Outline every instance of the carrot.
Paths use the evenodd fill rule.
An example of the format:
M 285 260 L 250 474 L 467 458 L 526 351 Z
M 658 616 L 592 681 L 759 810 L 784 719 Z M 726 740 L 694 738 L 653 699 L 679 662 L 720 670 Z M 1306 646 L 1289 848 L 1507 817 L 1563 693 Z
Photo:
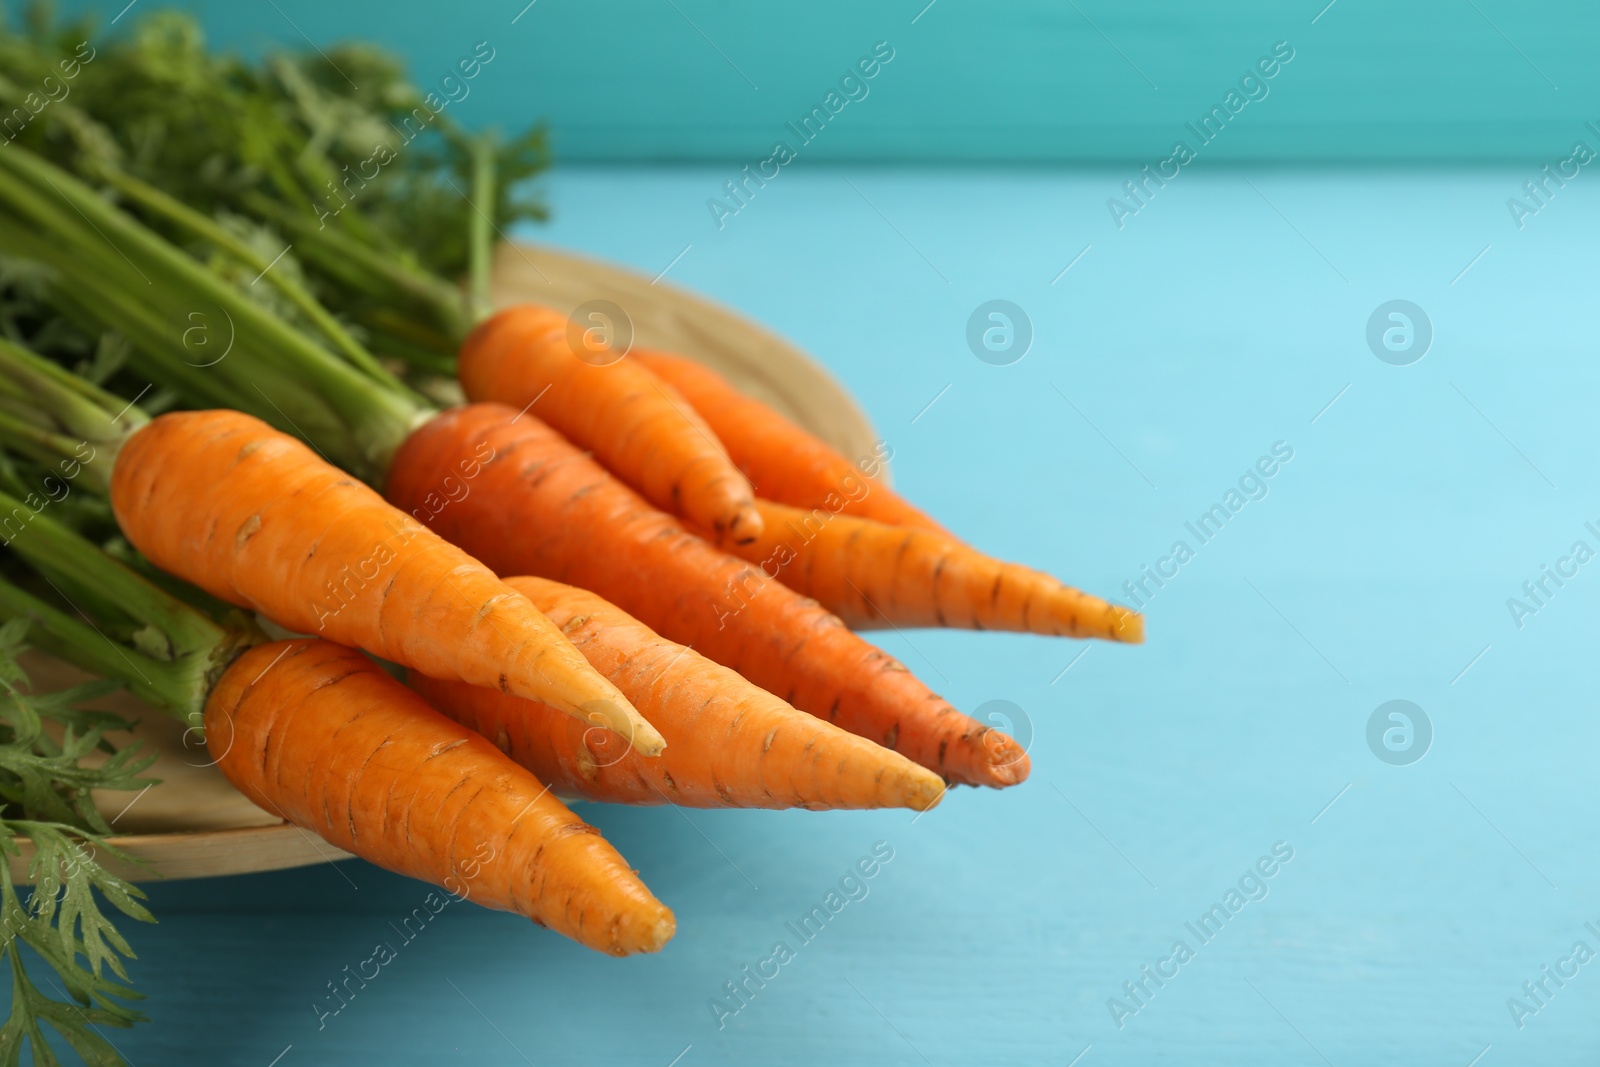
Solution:
M 684 357 L 654 350 L 636 349 L 630 354 L 672 387 L 699 413 L 762 498 L 803 508 L 824 507 L 837 499 L 846 513 L 894 525 L 920 528 L 951 537 L 942 525 L 875 479 L 884 455 L 862 458 L 858 465 L 769 406 L 743 394 L 713 370 Z
M 682 514 L 737 541 L 760 534 L 760 518 L 754 507 L 752 488 L 693 409 L 639 362 L 623 358 L 600 365 L 578 356 L 569 342 L 567 317 L 538 305 L 521 305 L 502 311 L 481 323 L 459 347 L 458 380 L 471 400 L 502 402 L 534 413 L 581 447 L 593 451 L 601 462 L 662 509 Z
M 890 626 L 926 626 L 1009 631 L 1138 643 L 1143 640 L 1142 616 L 1070 587 L 1047 574 L 989 557 L 959 542 L 929 531 L 895 526 L 819 508 L 806 511 L 760 499 L 765 531 L 754 542 L 724 545 L 725 550 L 776 574 L 785 585 L 820 602 L 854 629 Z
M 676 520 L 656 510 L 553 430 L 505 405 L 477 404 L 444 413 L 417 430 L 398 450 L 391 465 L 387 490 L 390 499 L 503 574 L 532 574 L 586 588 L 616 604 L 665 638 L 690 646 L 799 708 L 900 753 L 954 782 L 1002 786 L 1022 781 L 1030 768 L 1026 754 L 1014 740 L 964 715 L 919 682 L 903 665 L 855 635 L 826 610 L 685 530 Z M 462 499 L 436 511 L 424 505 L 435 485 L 467 455 L 491 455 Z
M 644 886 L 613 847 L 563 805 L 529 772 L 506 758 L 487 740 L 447 719 L 357 651 L 316 639 L 298 639 L 259 646 L 245 653 L 224 673 L 205 704 L 206 745 L 225 776 L 254 803 L 387 870 L 432 882 L 487 907 L 514 912 L 597 950 L 617 955 L 658 951 L 674 933 L 675 918 Z
M 391 507 L 374 491 L 323 461 L 297 441 L 246 415 L 229 411 L 171 412 L 150 422 L 127 440 L 112 471 L 112 510 L 130 542 L 155 564 L 231 603 L 256 610 L 291 631 L 316 634 L 426 672 L 545 701 L 572 716 L 620 732 L 647 754 L 657 753 L 665 742 L 527 599 L 503 584 L 486 567 Z
M 669 743 L 667 753 L 656 759 L 640 759 L 617 736 L 589 729 L 539 704 L 463 683 L 432 680 L 412 672 L 411 682 L 436 708 L 484 736 L 552 787 L 599 801 L 634 804 L 670 803 L 692 807 L 809 808 L 814 810 L 895 806 L 924 810 L 939 802 L 945 787 L 936 775 L 899 755 L 800 711 L 692 650 L 662 638 L 624 612 L 590 592 L 536 577 L 506 579 L 559 625 L 579 649 L 661 728 Z

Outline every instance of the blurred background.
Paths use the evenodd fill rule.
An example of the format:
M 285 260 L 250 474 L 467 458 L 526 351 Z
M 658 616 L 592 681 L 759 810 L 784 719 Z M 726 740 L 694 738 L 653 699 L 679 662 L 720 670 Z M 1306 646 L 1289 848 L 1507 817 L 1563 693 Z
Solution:
M 659 958 L 603 960 L 506 916 L 453 908 L 334 1018 L 311 1005 L 423 896 L 420 886 L 359 864 L 153 888 L 159 928 L 131 930 L 152 1024 L 126 1035 L 134 1063 L 810 1063 L 1581 1064 L 1600 1056 L 1600 963 L 1600 918 L 1593 648 L 1600 579 L 1569 564 L 1578 541 L 1599 550 L 1593 254 L 1600 209 L 1587 166 L 1600 147 L 1600 13 L 1576 2 L 1046 2 L 745 5 L 698 0 L 421 2 L 237 0 L 191 4 L 214 42 L 250 53 L 363 38 L 399 52 L 469 128 L 548 121 L 556 167 L 540 181 L 553 220 L 513 236 L 608 259 L 730 305 L 802 345 L 851 389 L 893 450 L 896 485 L 971 541 L 1147 611 L 1150 643 L 1122 649 L 1011 635 L 889 632 L 873 638 L 967 711 L 1003 700 L 1035 763 L 1031 781 L 1003 794 L 962 790 L 929 816 L 584 809 L 679 915 L 678 939 Z M 730 1019 L 710 1006 L 878 841 L 895 855 L 859 900 Z M 998 351 L 968 340 L 998 299 L 1021 339 Z M 1204 941 L 1190 927 L 1236 887 L 1246 900 Z M 87 3 L 109 34 L 157 5 Z M 464 91 L 442 79 L 481 44 L 494 56 Z M 1264 456 L 1277 470 L 1236 509 L 1226 499 Z M 1190 526 L 1218 502 L 1231 518 L 1206 539 Z M 1569 577 L 1527 592 L 1553 566 Z
M 775 131 L 810 108 L 878 40 L 894 48 L 893 78 L 872 79 L 871 101 L 807 151 L 808 161 L 943 164 L 1144 162 L 1169 148 L 1176 129 L 1207 111 L 1278 40 L 1293 47 L 1292 76 L 1271 80 L 1271 101 L 1206 152 L 1213 162 L 1448 162 L 1538 159 L 1567 146 L 1593 115 L 1600 74 L 1589 60 L 1600 21 L 1592 7 L 1570 1 L 1521 7 L 1498 0 L 1308 4 L 1239 0 L 1219 4 L 1066 2 L 852 4 L 842 0 L 755 6 L 700 0 L 538 0 L 524 10 L 513 0 L 459 0 L 451 4 L 197 0 L 174 5 L 200 14 L 213 41 L 254 53 L 271 46 L 358 39 L 376 41 L 408 57 L 419 83 L 446 71 L 479 40 L 504 56 L 462 122 L 521 126 L 532 113 L 549 119 L 560 159 L 569 162 L 745 161 L 770 147 Z M 123 2 L 66 5 L 115 18 Z M 135 18 L 152 0 L 136 0 L 122 18 Z

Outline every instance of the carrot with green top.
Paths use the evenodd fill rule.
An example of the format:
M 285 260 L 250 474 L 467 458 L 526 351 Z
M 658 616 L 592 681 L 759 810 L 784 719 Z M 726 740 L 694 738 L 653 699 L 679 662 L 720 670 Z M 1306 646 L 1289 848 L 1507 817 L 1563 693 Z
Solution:
M 470 400 L 501 402 L 533 413 L 585 449 L 660 508 L 682 514 L 738 542 L 761 533 L 751 486 L 692 407 L 638 362 L 594 341 L 557 311 L 537 305 L 517 305 L 487 318 L 460 344 L 457 376 Z
M 917 528 L 894 526 L 822 508 L 803 510 L 760 499 L 765 531 L 758 539 L 745 544 L 723 543 L 726 551 L 773 571 L 786 586 L 816 600 L 855 629 L 883 627 L 939 627 L 1010 631 L 1135 643 L 1143 641 L 1143 619 L 1139 614 L 1067 586 L 1048 574 L 989 557 L 951 538 Z
M 760 497 L 800 508 L 826 507 L 838 500 L 846 513 L 894 525 L 918 528 L 951 537 L 942 525 L 876 479 L 884 456 L 862 457 L 855 463 L 768 405 L 743 394 L 714 370 L 681 356 L 655 350 L 635 349 L 628 358 L 637 359 L 673 388 L 703 418 Z
M 661 751 L 662 737 L 526 598 L 503 584 L 483 565 L 384 502 L 376 492 L 324 461 L 299 442 L 238 411 L 200 411 L 163 414 L 133 434 L 122 447 L 111 476 L 112 509 L 129 541 L 159 567 L 192 582 L 225 601 L 258 611 L 291 631 L 322 636 L 437 676 L 450 677 L 548 703 L 571 716 L 619 732 L 646 755 Z
M 485 906 L 517 912 L 601 951 L 617 954 L 657 950 L 673 933 L 673 919 L 609 845 L 549 794 L 545 786 L 478 735 L 439 714 L 357 650 L 312 638 L 270 642 L 238 611 L 214 615 L 190 602 L 188 593 L 157 584 L 43 511 L 9 532 L 10 560 L 0 580 L 0 619 L 27 623 L 30 644 L 104 677 L 123 680 L 136 695 L 191 727 L 184 742 L 199 734 L 225 776 L 258 806 L 385 868 L 428 881 Z M 31 568 L 45 599 L 19 585 L 21 567 Z M 11 448 L 21 438 L 0 422 L 0 442 Z M 67 749 L 81 750 L 69 728 Z M 70 455 L 69 438 L 55 446 Z
M 519 577 L 506 579 L 564 631 L 590 663 L 612 680 L 667 737 L 668 749 L 660 758 L 641 759 L 615 734 L 588 729 L 540 704 L 458 682 L 433 680 L 412 672 L 411 682 L 436 708 L 479 733 L 555 789 L 606 802 L 716 807 L 840 809 L 896 806 L 925 811 L 940 800 L 945 788 L 938 776 L 898 754 L 799 711 L 730 670 L 662 637 L 594 593 L 543 579 Z
M 1030 769 L 1026 753 L 1013 739 L 966 716 L 925 686 L 898 661 L 848 630 L 838 618 L 745 562 L 720 551 L 641 498 L 551 428 L 502 404 L 475 404 L 444 413 L 420 428 L 399 448 L 389 469 L 388 498 L 503 575 L 531 574 L 592 590 L 659 634 L 719 662 L 796 707 L 893 750 L 953 782 L 1000 787 L 1023 781 Z M 424 503 L 459 459 L 480 452 L 494 456 L 479 468 L 470 492 L 436 511 Z
M 550 793 L 533 774 L 509 760 L 485 739 L 439 714 L 363 654 L 323 640 L 301 639 L 256 646 L 233 663 L 212 692 L 204 712 L 207 746 L 225 776 L 258 806 L 386 869 L 431 882 L 485 907 L 514 912 L 597 950 L 618 956 L 660 950 L 676 929 L 673 914 L 650 894 L 616 850 Z

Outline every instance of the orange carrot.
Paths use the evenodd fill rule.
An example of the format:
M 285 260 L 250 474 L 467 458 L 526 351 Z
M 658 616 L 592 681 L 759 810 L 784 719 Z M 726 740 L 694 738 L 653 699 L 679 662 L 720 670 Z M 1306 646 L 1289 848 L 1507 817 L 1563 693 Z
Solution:
M 442 716 L 361 653 L 314 638 L 261 645 L 243 654 L 222 676 L 205 705 L 206 746 L 226 777 L 258 806 L 386 869 L 430 882 L 486 907 L 515 912 L 592 948 L 618 956 L 659 950 L 674 933 L 675 918 L 643 885 L 613 847 L 555 798 L 532 774 L 509 760 L 485 739 Z
M 649 755 L 665 744 L 657 733 L 528 600 L 502 583 L 483 565 L 385 503 L 379 495 L 257 419 L 232 411 L 172 412 L 149 422 L 125 443 L 112 473 L 113 510 L 128 540 L 155 564 L 231 603 L 256 610 L 290 631 L 315 634 L 426 672 L 545 701 L 572 716 L 618 731 Z
M 1138 643 L 1143 640 L 1142 616 L 1065 585 L 1048 574 L 988 557 L 961 543 L 925 530 L 895 526 L 819 508 L 806 511 L 759 499 L 764 521 L 764 534 L 748 544 L 724 544 L 725 550 L 776 573 L 784 585 L 815 599 L 855 629 L 887 626 L 926 626 L 1009 631 Z
M 575 354 L 574 343 L 584 350 L 582 337 L 569 339 L 567 317 L 538 305 L 521 305 L 502 311 L 480 324 L 459 348 L 458 378 L 470 400 L 495 401 L 531 411 L 574 442 L 594 453 L 605 465 L 659 507 L 686 516 L 737 541 L 760 533 L 760 517 L 754 508 L 752 488 L 690 405 L 637 361 L 625 357 L 613 360 L 609 350 L 596 346 L 592 360 Z
M 432 680 L 412 672 L 411 684 L 442 712 L 483 735 L 550 786 L 599 801 L 634 804 L 674 803 L 681 806 L 828 809 L 898 806 L 924 811 L 938 802 L 945 787 L 935 774 L 884 748 L 799 711 L 730 670 L 664 638 L 591 592 L 538 578 L 514 577 L 506 580 L 558 624 L 597 669 L 601 670 L 662 730 L 669 750 L 655 760 L 638 758 L 615 734 L 585 728 L 543 705 L 463 683 Z
M 1017 742 L 961 713 L 920 683 L 903 665 L 849 631 L 836 617 L 739 560 L 719 551 L 640 498 L 549 427 L 504 405 L 478 404 L 446 412 L 413 433 L 397 453 L 389 469 L 388 497 L 504 575 L 533 574 L 589 589 L 622 608 L 662 636 L 691 647 L 799 708 L 894 750 L 954 782 L 1002 786 L 1024 780 L 1030 765 Z M 473 454 L 490 454 L 465 497 L 435 512 L 422 504 L 445 473 Z
M 858 465 L 769 406 L 743 394 L 713 370 L 684 357 L 653 350 L 635 349 L 630 355 L 672 386 L 706 422 L 760 497 L 802 508 L 827 507 L 841 501 L 843 512 L 893 525 L 913 527 L 952 536 L 936 521 L 875 479 L 885 456 L 862 457 Z

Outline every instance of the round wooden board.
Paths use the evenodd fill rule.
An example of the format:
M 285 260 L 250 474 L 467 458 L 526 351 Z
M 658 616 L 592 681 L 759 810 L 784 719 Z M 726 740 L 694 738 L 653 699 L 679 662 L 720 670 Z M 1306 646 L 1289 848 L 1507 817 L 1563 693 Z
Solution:
M 553 249 L 510 243 L 499 246 L 494 264 L 494 300 L 497 306 L 534 301 L 568 313 L 591 301 L 606 300 L 621 308 L 632 324 L 635 345 L 678 352 L 712 366 L 747 394 L 768 403 L 852 458 L 872 454 L 876 438 L 862 410 L 830 374 L 789 342 L 736 313 L 662 281 Z
M 535 301 L 568 312 L 591 300 L 606 300 L 622 308 L 632 323 L 636 345 L 677 351 L 712 366 L 745 392 L 767 402 L 850 457 L 871 454 L 876 436 L 857 404 L 827 372 L 798 349 L 771 332 L 710 301 L 636 273 L 550 248 L 506 243 L 496 253 L 494 295 L 496 306 Z M 97 704 L 140 721 L 135 733 L 158 758 L 148 774 L 162 783 L 141 794 L 109 793 L 95 799 L 118 835 L 111 843 L 147 866 L 107 863 L 114 872 L 133 880 L 192 878 L 283 869 L 348 858 L 347 854 L 249 801 L 227 782 L 182 725 L 120 692 Z M 36 689 L 47 691 L 71 685 L 87 676 L 64 664 L 34 654 L 25 662 Z M 22 857 L 11 861 L 12 877 L 24 881 L 32 849 L 24 840 Z

